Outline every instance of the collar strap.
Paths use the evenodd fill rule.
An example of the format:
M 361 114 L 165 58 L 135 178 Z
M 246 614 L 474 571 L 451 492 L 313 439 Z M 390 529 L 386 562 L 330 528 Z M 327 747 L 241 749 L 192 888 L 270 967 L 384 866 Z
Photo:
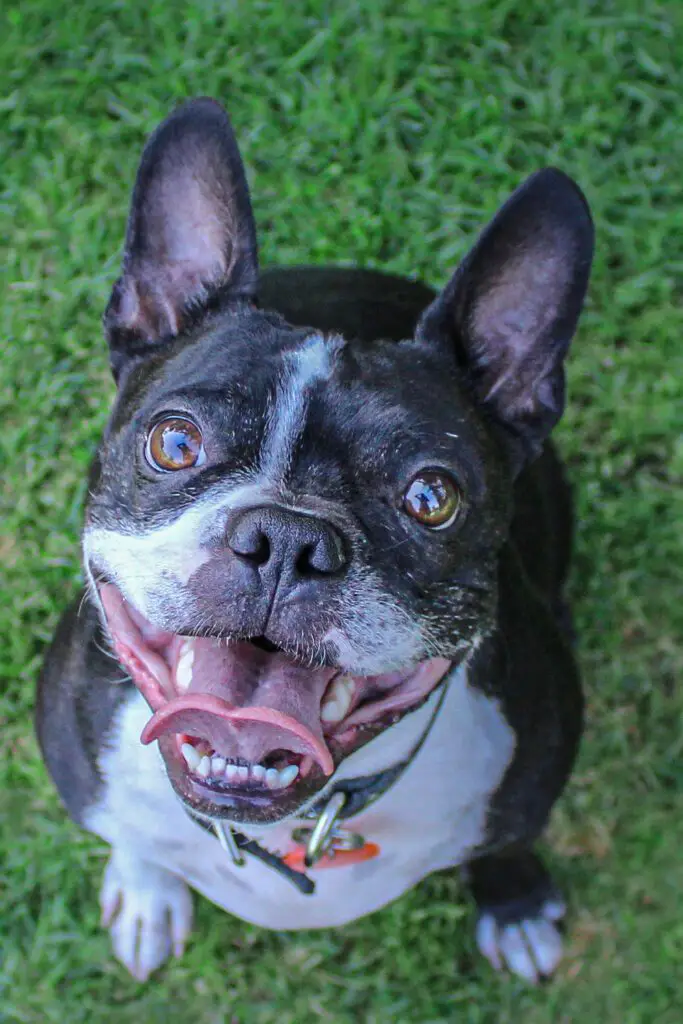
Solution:
M 306 820 L 318 818 L 334 794 L 341 793 L 346 797 L 345 804 L 337 817 L 344 819 L 357 815 L 384 794 L 399 778 L 411 762 L 417 751 L 411 751 L 406 759 L 393 766 L 375 774 L 342 780 L 335 784 L 305 812 L 295 815 Z

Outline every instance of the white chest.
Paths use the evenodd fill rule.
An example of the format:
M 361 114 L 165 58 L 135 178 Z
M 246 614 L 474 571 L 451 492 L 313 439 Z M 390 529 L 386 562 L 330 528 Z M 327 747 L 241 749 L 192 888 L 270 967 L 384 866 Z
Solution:
M 248 856 L 245 867 L 235 867 L 216 839 L 193 822 L 184 811 L 168 783 L 157 747 L 142 747 L 138 736 L 150 712 L 137 693 L 122 708 L 100 763 L 107 782 L 102 801 L 88 813 L 87 826 L 115 847 L 172 870 L 212 901 L 245 920 L 280 930 L 338 925 L 364 915 L 390 902 L 431 872 L 461 863 L 482 839 L 490 794 L 496 789 L 514 752 L 515 738 L 495 703 L 469 687 L 464 669 L 454 673 L 443 704 L 426 741 L 405 773 L 378 801 L 344 824 L 379 846 L 380 855 L 364 863 L 310 871 L 316 886 L 314 895 L 304 895 L 275 870 Z M 433 700 L 346 760 L 334 779 L 373 774 L 401 760 L 414 745 L 432 714 Z M 249 833 L 271 851 L 283 853 L 292 848 L 291 833 L 296 821 Z

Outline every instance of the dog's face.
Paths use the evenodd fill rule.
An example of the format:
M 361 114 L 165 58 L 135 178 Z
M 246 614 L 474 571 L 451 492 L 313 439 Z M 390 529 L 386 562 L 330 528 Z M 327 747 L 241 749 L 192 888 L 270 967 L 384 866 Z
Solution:
M 258 310 L 254 228 L 244 174 L 227 119 L 218 105 L 204 99 L 182 107 L 155 133 L 145 150 L 133 197 L 124 267 L 105 317 L 119 389 L 112 417 L 93 469 L 84 540 L 86 569 L 114 650 L 153 710 L 141 740 L 158 741 L 174 788 L 188 805 L 206 815 L 241 822 L 273 822 L 291 814 L 314 796 L 345 757 L 417 706 L 496 624 L 498 554 L 508 532 L 512 480 L 524 460 L 535 453 L 562 412 L 562 363 L 585 293 L 592 245 L 591 221 L 578 189 L 559 172 L 542 172 L 514 194 L 439 298 L 426 310 L 412 339 L 369 343 L 288 325 L 279 315 Z

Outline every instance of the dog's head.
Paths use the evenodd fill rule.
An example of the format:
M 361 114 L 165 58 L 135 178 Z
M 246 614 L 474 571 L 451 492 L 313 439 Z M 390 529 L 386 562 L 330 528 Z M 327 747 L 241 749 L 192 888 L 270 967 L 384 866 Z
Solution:
M 84 538 L 85 566 L 115 653 L 153 710 L 142 741 L 159 741 L 170 779 L 183 801 L 206 815 L 245 822 L 278 821 L 311 799 L 345 757 L 423 702 L 454 665 L 463 661 L 496 622 L 498 555 L 507 537 L 513 477 L 538 450 L 563 411 L 563 362 L 584 298 L 592 251 L 591 219 L 579 189 L 559 171 L 542 170 L 513 194 L 436 300 L 424 312 L 411 338 L 369 342 L 289 325 L 279 314 L 259 309 L 255 232 L 244 172 L 227 117 L 214 101 L 198 99 L 177 110 L 154 134 L 145 148 L 133 195 L 122 271 L 104 317 L 119 394 L 93 469 Z

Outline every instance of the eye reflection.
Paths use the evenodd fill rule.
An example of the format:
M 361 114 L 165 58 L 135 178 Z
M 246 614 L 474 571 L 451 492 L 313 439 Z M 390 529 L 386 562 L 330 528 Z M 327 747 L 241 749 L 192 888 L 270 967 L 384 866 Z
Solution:
M 461 501 L 460 491 L 452 478 L 442 471 L 432 470 L 423 470 L 414 477 L 404 494 L 403 505 L 406 512 L 419 523 L 432 529 L 442 528 L 450 524 L 456 517 Z
M 205 458 L 201 431 L 193 421 L 180 417 L 167 417 L 156 424 L 150 432 L 147 439 L 146 452 L 147 461 L 156 469 L 167 472 L 191 468 L 201 464 Z

